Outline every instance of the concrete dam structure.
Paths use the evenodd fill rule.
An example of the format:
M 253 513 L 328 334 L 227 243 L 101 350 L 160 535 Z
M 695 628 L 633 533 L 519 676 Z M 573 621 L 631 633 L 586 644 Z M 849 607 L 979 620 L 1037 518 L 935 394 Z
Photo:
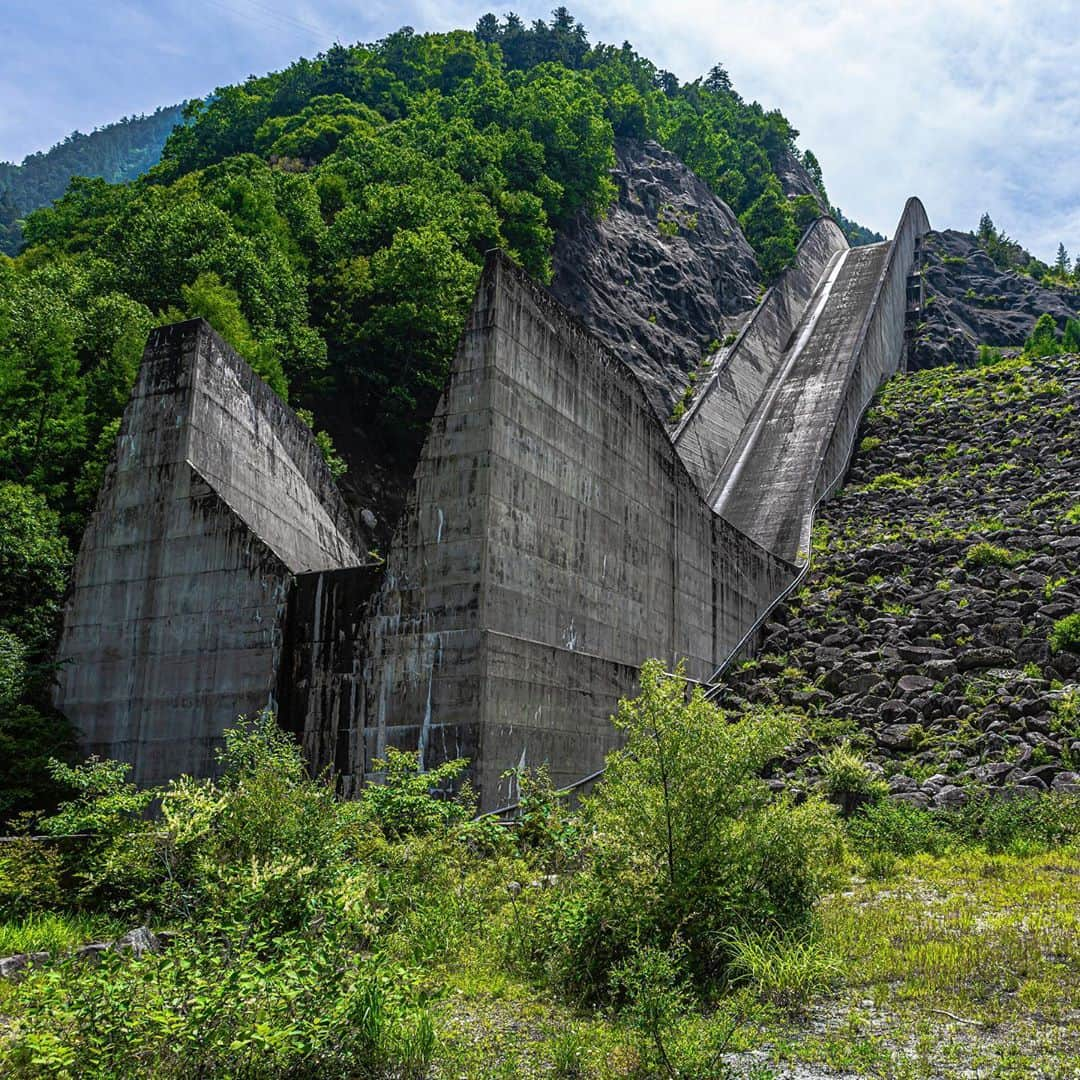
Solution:
M 822 218 L 804 235 L 795 263 L 771 288 L 733 345 L 714 356 L 708 380 L 676 430 L 660 419 L 634 372 L 501 254 L 489 255 L 463 336 L 421 452 L 407 506 L 384 565 L 369 561 L 309 430 L 202 321 L 178 324 L 152 333 L 96 508 L 80 549 L 65 616 L 56 704 L 77 727 L 84 750 L 132 762 L 138 783 L 213 771 L 213 750 L 235 717 L 270 707 L 301 742 L 314 770 L 334 769 L 346 793 L 375 775 L 375 763 L 391 746 L 418 750 L 423 765 L 466 756 L 485 808 L 511 795 L 506 770 L 547 763 L 556 784 L 568 784 L 597 769 L 618 740 L 609 719 L 648 656 L 684 665 L 689 678 L 707 682 L 793 581 L 806 554 L 812 508 L 843 476 L 860 416 L 880 382 L 900 366 L 919 237 L 930 228 L 921 204 L 912 198 L 890 243 L 850 250 L 836 223 Z

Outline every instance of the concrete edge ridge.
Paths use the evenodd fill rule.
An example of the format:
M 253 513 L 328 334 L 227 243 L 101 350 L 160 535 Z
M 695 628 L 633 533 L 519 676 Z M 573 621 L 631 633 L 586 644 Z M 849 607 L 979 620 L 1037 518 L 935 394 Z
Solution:
M 804 232 L 796 248 L 794 260 L 767 289 L 737 334 L 736 339 L 728 346 L 721 362 L 713 365 L 709 377 L 695 396 L 690 406 L 670 435 L 673 443 L 677 444 L 694 416 L 711 393 L 721 374 L 729 368 L 736 352 L 777 291 L 781 290 L 789 277 L 797 268 L 799 257 L 814 235 L 828 223 L 839 230 L 839 226 L 830 215 L 820 215 Z

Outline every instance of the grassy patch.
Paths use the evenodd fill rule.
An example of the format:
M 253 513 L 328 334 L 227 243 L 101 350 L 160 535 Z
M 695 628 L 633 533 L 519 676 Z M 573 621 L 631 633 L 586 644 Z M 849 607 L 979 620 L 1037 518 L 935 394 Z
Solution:
M 94 940 L 111 940 L 123 934 L 130 926 L 105 917 L 81 914 L 50 912 L 35 912 L 23 919 L 0 923 L 0 957 L 27 952 L 48 952 L 54 956 L 62 954 Z

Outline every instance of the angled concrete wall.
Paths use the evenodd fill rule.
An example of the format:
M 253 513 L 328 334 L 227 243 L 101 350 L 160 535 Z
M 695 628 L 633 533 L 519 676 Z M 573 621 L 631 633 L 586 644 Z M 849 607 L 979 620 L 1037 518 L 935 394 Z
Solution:
M 907 282 L 915 263 L 917 240 L 931 230 L 925 207 L 917 197 L 908 198 L 891 242 L 888 257 L 873 298 L 867 309 L 840 406 L 831 422 L 831 435 L 814 488 L 814 500 L 819 500 L 840 483 L 846 471 L 859 421 L 879 386 L 900 368 L 903 359 Z
M 414 495 L 388 564 L 386 585 L 378 599 L 367 652 L 372 680 L 364 747 L 355 756 L 368 762 L 389 744 L 421 746 L 426 754 L 471 756 L 485 805 L 498 801 L 500 773 L 515 764 L 549 762 L 556 781 L 570 781 L 596 767 L 616 739 L 609 720 L 619 696 L 631 691 L 641 662 L 653 655 L 673 664 L 684 658 L 691 678 L 705 678 L 793 571 L 719 519 L 706 505 L 634 374 L 501 255 L 488 261 L 465 335 L 418 467 Z
M 555 783 L 569 783 L 598 768 L 618 738 L 609 721 L 620 697 L 634 692 L 640 663 L 653 655 L 706 681 L 794 578 L 797 568 L 716 514 L 702 494 L 709 491 L 752 414 L 767 407 L 786 346 L 824 272 L 847 248 L 834 224 L 822 220 L 804 238 L 796 265 L 771 293 L 672 440 L 634 374 L 503 256 L 492 254 L 419 461 L 408 506 L 382 571 L 365 565 L 349 516 L 309 431 L 200 320 L 153 333 L 106 480 L 79 553 L 63 634 L 57 703 L 80 730 L 83 749 L 134 762 L 136 781 L 155 784 L 183 772 L 210 774 L 219 734 L 237 715 L 279 704 L 281 722 L 300 739 L 314 769 L 340 772 L 346 792 L 370 776 L 389 745 L 419 750 L 424 765 L 459 756 L 470 758 L 483 805 L 493 807 L 510 793 L 502 773 L 513 766 L 548 763 Z M 817 373 L 830 383 L 829 407 L 814 413 L 815 451 L 791 513 L 831 484 L 868 397 L 900 358 L 907 271 L 926 216 L 915 199 L 908 206 L 878 280 L 841 319 L 845 352 Z
M 732 346 L 722 356 L 672 436 L 680 455 L 702 493 L 707 496 L 772 377 L 776 374 L 790 339 L 828 266 L 849 246 L 843 232 L 831 218 L 820 218 L 803 234 L 794 263 L 768 291 Z
M 350 520 L 309 430 L 200 319 L 163 328 L 151 334 L 134 392 L 123 418 L 115 453 L 77 557 L 59 653 L 61 664 L 55 704 L 76 726 L 82 750 L 132 762 L 137 783 L 156 784 L 185 771 L 204 776 L 214 770 L 213 752 L 222 730 L 239 716 L 273 704 L 287 593 L 294 572 L 360 562 Z

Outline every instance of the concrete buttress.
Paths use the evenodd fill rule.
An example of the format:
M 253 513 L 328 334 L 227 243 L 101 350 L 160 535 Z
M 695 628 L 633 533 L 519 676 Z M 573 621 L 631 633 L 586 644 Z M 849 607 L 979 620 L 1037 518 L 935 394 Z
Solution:
M 211 774 L 221 732 L 239 715 L 270 706 L 301 743 L 313 770 L 333 769 L 346 793 L 375 776 L 375 762 L 392 746 L 418 751 L 423 766 L 463 755 L 486 808 L 513 796 L 506 770 L 547 763 L 556 784 L 568 784 L 598 768 L 618 737 L 609 719 L 648 656 L 684 665 L 688 678 L 707 681 L 794 580 L 806 552 L 811 507 L 842 478 L 860 415 L 879 383 L 901 363 L 906 285 L 917 239 L 929 226 L 920 202 L 910 199 L 892 243 L 849 251 L 840 230 L 826 218 L 807 230 L 793 266 L 768 293 L 737 341 L 722 356 L 680 427 L 671 434 L 633 371 L 500 253 L 490 254 L 384 566 L 372 566 L 310 431 L 201 320 L 153 332 L 105 480 L 77 559 L 62 635 L 57 705 L 77 725 L 83 750 L 132 762 L 137 782 L 155 784 L 182 773 Z

